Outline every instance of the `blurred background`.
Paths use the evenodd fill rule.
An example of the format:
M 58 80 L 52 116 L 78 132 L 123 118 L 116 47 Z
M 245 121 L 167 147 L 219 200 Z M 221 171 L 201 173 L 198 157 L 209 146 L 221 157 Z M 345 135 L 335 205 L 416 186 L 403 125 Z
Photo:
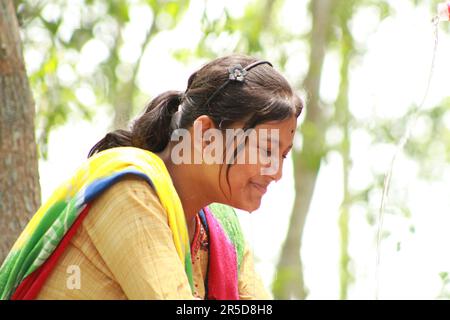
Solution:
M 185 90 L 189 75 L 209 60 L 234 52 L 249 54 L 271 61 L 306 101 L 306 108 L 300 118 L 293 153 L 284 166 L 283 179 L 270 188 L 259 209 L 253 213 L 239 212 L 245 235 L 254 252 L 257 268 L 266 286 L 277 299 L 445 299 L 450 297 L 450 169 L 450 22 L 443 21 L 438 26 L 438 38 L 434 69 L 427 97 L 420 109 L 427 88 L 436 37 L 432 19 L 436 14 L 437 1 L 405 0 L 309 0 L 174 1 L 164 0 L 21 0 L 14 3 L 19 25 L 24 59 L 35 107 L 34 120 L 39 166 L 40 202 L 44 202 L 55 188 L 84 162 L 90 148 L 110 130 L 126 127 L 151 98 L 167 90 Z M 388 170 L 398 142 L 414 118 L 411 137 L 396 159 L 384 211 L 380 245 L 377 245 L 384 176 Z M 32 207 L 25 217 L 20 217 L 2 232 L 1 261 L 33 211 Z

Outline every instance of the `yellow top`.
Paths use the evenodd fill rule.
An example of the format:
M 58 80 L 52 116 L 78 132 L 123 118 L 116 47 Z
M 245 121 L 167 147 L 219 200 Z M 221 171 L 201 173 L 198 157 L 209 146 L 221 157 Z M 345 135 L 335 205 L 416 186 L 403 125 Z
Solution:
M 36 299 L 192 299 L 197 298 L 204 299 L 205 292 L 204 283 L 208 261 L 207 240 L 202 224 L 197 221 L 196 232 L 192 245 L 193 276 L 195 291 L 193 297 L 183 265 L 180 261 L 174 243 L 172 233 L 168 225 L 167 215 L 152 187 L 142 179 L 134 176 L 127 176 L 109 188 L 97 199 L 92 204 L 91 209 L 67 247 L 42 288 Z M 243 260 L 240 267 L 238 283 L 240 299 L 272 299 L 254 269 L 252 254 L 246 244 Z

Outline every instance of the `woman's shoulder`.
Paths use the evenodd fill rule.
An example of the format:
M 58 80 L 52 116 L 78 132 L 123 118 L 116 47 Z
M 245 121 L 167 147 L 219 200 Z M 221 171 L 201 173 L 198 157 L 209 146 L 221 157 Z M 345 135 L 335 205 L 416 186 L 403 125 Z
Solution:
M 159 199 L 153 187 L 147 180 L 142 177 L 135 175 L 131 174 L 127 174 L 104 191 L 99 197 L 103 197 L 110 201 L 115 202 L 119 201 L 124 198 L 136 198 L 157 199 L 159 203 Z
M 102 192 L 97 198 L 92 201 L 90 211 L 86 219 L 93 220 L 100 222 L 104 220 L 115 219 L 122 217 L 127 216 L 127 220 L 132 216 L 140 216 L 157 215 L 163 217 L 166 221 L 166 213 L 154 188 L 143 178 L 132 174 L 126 175 Z

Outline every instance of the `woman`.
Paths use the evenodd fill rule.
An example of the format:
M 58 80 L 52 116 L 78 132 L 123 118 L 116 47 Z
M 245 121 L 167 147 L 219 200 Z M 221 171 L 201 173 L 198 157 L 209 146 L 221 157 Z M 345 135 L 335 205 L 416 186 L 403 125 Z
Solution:
M 282 162 L 291 148 L 297 122 L 303 106 L 288 83 L 268 62 L 241 55 L 231 55 L 211 61 L 189 77 L 186 92 L 169 91 L 155 98 L 128 131 L 118 130 L 108 134 L 91 149 L 88 160 L 37 212 L 15 244 L 0 270 L 0 299 L 270 299 L 254 269 L 252 256 L 241 232 L 233 207 L 251 212 L 258 208 L 269 183 L 281 179 Z

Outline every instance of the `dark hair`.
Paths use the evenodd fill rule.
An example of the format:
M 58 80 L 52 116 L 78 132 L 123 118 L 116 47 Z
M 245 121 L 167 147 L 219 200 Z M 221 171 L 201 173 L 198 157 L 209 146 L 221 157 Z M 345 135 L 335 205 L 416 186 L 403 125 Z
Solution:
M 213 60 L 192 74 L 189 78 L 186 91 L 168 91 L 158 96 L 149 103 L 143 114 L 134 121 L 130 131 L 120 129 L 109 133 L 90 149 L 88 157 L 106 149 L 123 146 L 133 146 L 155 152 L 160 152 L 167 146 L 174 128 L 172 118 L 180 105 L 182 106 L 177 128 L 189 128 L 200 115 L 208 115 L 220 129 L 224 129 L 238 121 L 244 122 L 244 130 L 254 127 L 259 124 L 270 121 L 282 121 L 293 115 L 299 116 L 303 107 L 303 102 L 294 92 L 284 77 L 268 64 L 261 64 L 248 71 L 244 82 L 231 81 L 215 95 L 213 99 L 206 104 L 208 100 L 229 77 L 228 68 L 238 64 L 244 67 L 259 60 L 258 59 L 243 55 L 234 54 Z

